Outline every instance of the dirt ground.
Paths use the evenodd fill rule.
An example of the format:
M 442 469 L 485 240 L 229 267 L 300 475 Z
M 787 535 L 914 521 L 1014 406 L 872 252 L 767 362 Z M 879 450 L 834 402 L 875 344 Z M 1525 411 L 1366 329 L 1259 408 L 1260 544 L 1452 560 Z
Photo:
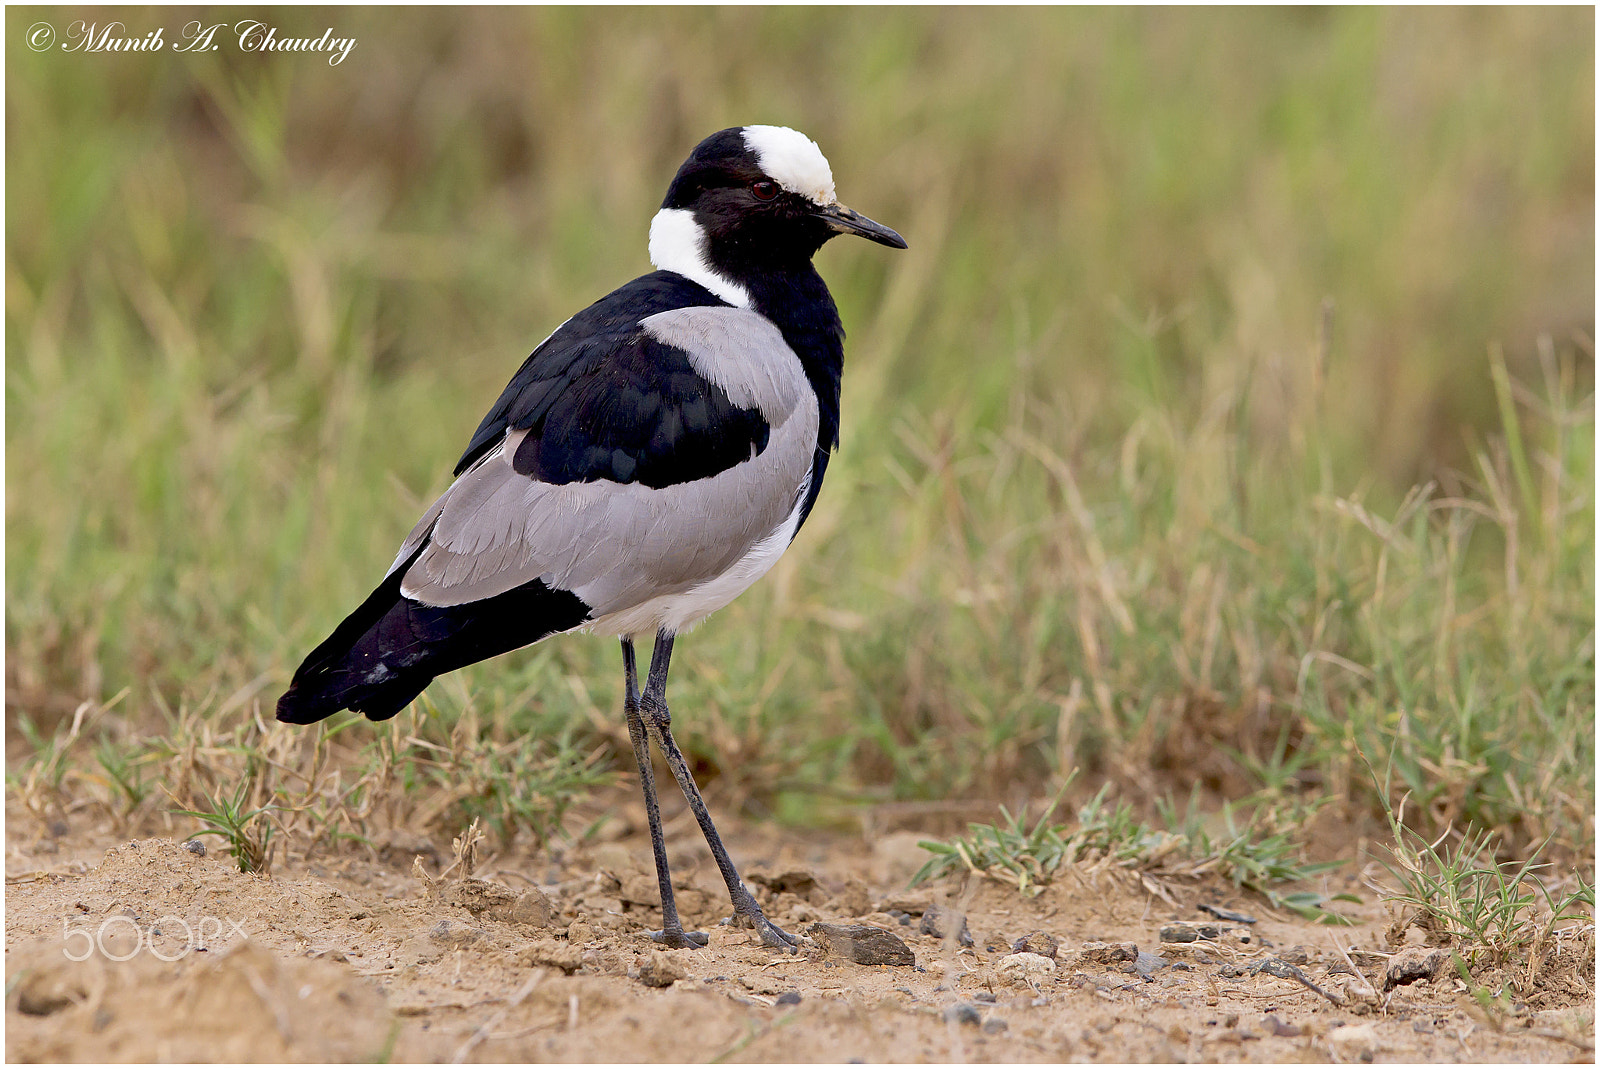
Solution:
M 907 879 L 924 858 L 911 831 L 863 837 L 799 834 L 722 819 L 735 857 L 771 916 L 790 932 L 813 934 L 803 955 L 779 955 L 752 943 L 751 933 L 717 924 L 727 910 L 726 894 L 687 814 L 668 821 L 685 921 L 711 933 L 704 951 L 660 951 L 644 933 L 661 922 L 642 819 L 612 822 L 617 838 L 552 857 L 480 856 L 473 881 L 438 878 L 451 861 L 450 845 L 395 832 L 380 850 L 351 846 L 338 855 L 277 861 L 271 876 L 241 875 L 213 837 L 202 857 L 174 837 L 116 841 L 82 814 L 47 826 L 9 807 L 6 867 L 6 1059 L 17 1061 L 813 1061 L 1592 1062 L 1594 939 L 1560 950 L 1528 1004 L 1486 1014 L 1451 973 L 1391 986 L 1385 976 L 1405 960 L 1427 975 L 1426 949 L 1393 949 L 1384 936 L 1393 918 L 1354 870 L 1332 876 L 1325 890 L 1357 893 L 1353 929 L 1310 924 L 1223 884 L 1156 885 L 1120 871 L 1072 871 L 1030 899 L 992 881 L 956 879 L 907 892 Z M 905 942 L 914 965 L 866 965 L 859 949 L 892 945 L 883 935 L 838 940 L 811 928 L 815 922 L 877 926 Z M 972 945 L 961 944 L 953 913 L 964 907 Z M 1220 918 L 1202 907 L 1252 916 L 1254 924 Z

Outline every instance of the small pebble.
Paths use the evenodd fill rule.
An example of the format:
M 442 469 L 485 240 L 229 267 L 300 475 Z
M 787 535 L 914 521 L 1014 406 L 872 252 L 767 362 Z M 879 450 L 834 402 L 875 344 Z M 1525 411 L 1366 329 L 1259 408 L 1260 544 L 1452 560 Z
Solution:
M 944 1021 L 967 1025 L 979 1025 L 981 1021 L 981 1014 L 973 1005 L 965 1003 L 959 1003 L 944 1009 L 943 1015 Z
M 667 951 L 655 950 L 642 957 L 638 963 L 638 979 L 647 986 L 659 988 L 669 987 L 677 981 L 685 979 L 689 972 L 678 958 Z
M 206 854 L 206 846 L 197 839 L 190 839 L 182 844 L 182 848 L 193 854 L 203 858 Z
M 1013 952 L 1026 952 L 1040 955 L 1044 957 L 1054 959 L 1059 948 L 1059 940 L 1054 936 L 1041 930 L 1032 933 L 1015 941 L 1012 946 Z
M 838 956 L 863 965 L 911 966 L 915 964 L 914 954 L 899 937 L 886 929 L 865 924 L 835 925 L 818 922 L 806 931 L 823 947 Z
M 1105 965 L 1111 965 L 1121 962 L 1136 962 L 1139 953 L 1137 945 L 1131 942 L 1106 943 L 1090 941 L 1082 945 L 1083 957 L 1089 961 Z
M 1054 977 L 1056 970 L 1054 961 L 1043 956 L 1026 952 L 1020 952 L 999 959 L 995 965 L 996 976 L 1003 982 L 1019 986 L 1027 986 L 1036 988 Z
M 1275 1015 L 1268 1015 L 1263 1021 L 1264 1028 L 1272 1035 L 1282 1037 L 1296 1037 L 1303 1034 L 1303 1030 L 1298 1026 L 1290 1024 L 1284 1022 Z
M 1140 951 L 1135 961 L 1125 967 L 1145 979 L 1150 980 L 1155 971 L 1171 965 L 1170 961 L 1160 956 L 1148 952 Z
M 1433 980 L 1444 974 L 1451 960 L 1448 952 L 1441 949 L 1428 949 L 1408 947 L 1398 952 L 1390 959 L 1385 975 L 1384 990 L 1389 991 L 1398 986 L 1411 984 L 1420 981 Z
M 1004 1032 L 1008 1029 L 1008 1024 L 1003 1018 L 995 1017 L 991 1017 L 983 1022 L 982 1031 L 989 1034 L 996 1034 Z
M 796 991 L 789 991 L 778 996 L 776 1002 L 778 1006 L 787 1006 L 798 1005 L 801 1001 L 801 995 Z
M 974 941 L 968 928 L 966 916 L 962 913 L 947 909 L 942 909 L 936 905 L 930 907 L 923 913 L 919 927 L 919 932 L 943 939 L 947 931 L 954 931 L 960 944 L 967 947 L 974 947 Z

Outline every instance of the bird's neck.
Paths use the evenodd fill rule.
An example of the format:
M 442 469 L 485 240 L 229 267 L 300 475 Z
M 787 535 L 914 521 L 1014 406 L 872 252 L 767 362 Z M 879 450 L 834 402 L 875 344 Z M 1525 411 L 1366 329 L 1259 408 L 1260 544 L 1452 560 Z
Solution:
M 809 260 L 785 269 L 751 273 L 735 280 L 751 296 L 750 307 L 774 323 L 799 358 L 819 403 L 819 448 L 830 450 L 838 445 L 840 389 L 844 333 L 835 301 Z
M 810 259 L 817 249 L 805 239 L 789 248 L 749 236 L 729 236 L 713 241 L 688 209 L 662 208 L 651 223 L 649 255 L 655 266 L 687 277 L 734 306 L 751 308 L 775 323 L 797 355 L 818 398 L 820 419 L 818 447 L 825 452 L 838 446 L 840 382 L 844 334 L 834 300 Z

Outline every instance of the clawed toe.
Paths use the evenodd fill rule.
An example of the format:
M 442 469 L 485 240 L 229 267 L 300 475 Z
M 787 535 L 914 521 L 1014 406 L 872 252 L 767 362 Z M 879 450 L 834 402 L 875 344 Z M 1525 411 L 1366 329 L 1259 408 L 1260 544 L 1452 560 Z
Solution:
M 650 938 L 654 941 L 676 949 L 698 949 L 706 947 L 709 941 L 709 937 L 707 933 L 700 931 L 693 931 L 687 932 L 680 930 L 673 931 L 659 930 L 650 932 Z
M 756 917 L 745 919 L 746 923 L 755 929 L 759 935 L 762 945 L 772 949 L 791 954 L 799 954 L 799 941 L 776 926 L 763 915 L 757 915 Z

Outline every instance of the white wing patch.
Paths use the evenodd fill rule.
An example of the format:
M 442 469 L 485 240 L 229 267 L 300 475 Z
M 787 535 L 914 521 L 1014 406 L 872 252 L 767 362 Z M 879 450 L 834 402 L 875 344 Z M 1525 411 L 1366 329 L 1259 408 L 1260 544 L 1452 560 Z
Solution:
M 786 127 L 754 125 L 742 128 L 745 144 L 756 156 L 761 170 L 788 190 L 806 197 L 819 205 L 830 205 L 836 202 L 835 188 L 830 166 L 817 144 L 798 131 Z

